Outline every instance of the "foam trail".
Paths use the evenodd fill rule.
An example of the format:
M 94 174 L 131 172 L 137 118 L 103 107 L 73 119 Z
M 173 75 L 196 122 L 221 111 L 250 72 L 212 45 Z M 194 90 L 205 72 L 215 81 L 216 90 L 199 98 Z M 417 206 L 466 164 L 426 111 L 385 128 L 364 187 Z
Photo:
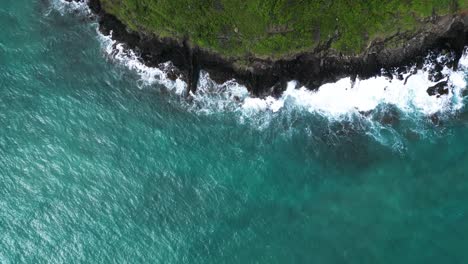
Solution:
M 111 59 L 135 72 L 140 77 L 136 84 L 141 88 L 158 84 L 164 86 L 175 94 L 188 99 L 179 101 L 190 111 L 205 114 L 228 112 L 233 113 L 238 122 L 247 124 L 254 129 L 269 131 L 281 131 L 287 135 L 294 134 L 297 128 L 311 137 L 323 139 L 329 144 L 344 144 L 348 141 L 342 139 L 355 135 L 365 135 L 382 144 L 400 152 L 406 148 L 405 131 L 402 131 L 389 120 L 389 116 L 409 126 L 412 134 L 418 137 L 431 137 L 438 134 L 432 122 L 458 111 L 464 107 L 463 92 L 467 87 L 468 61 L 468 48 L 460 60 L 458 72 L 445 67 L 443 70 L 444 80 L 448 80 L 449 94 L 438 97 L 428 95 L 427 88 L 436 84 L 430 80 L 430 71 L 436 67 L 429 58 L 421 70 L 412 69 L 399 80 L 396 71 L 392 80 L 385 77 L 376 77 L 357 81 L 353 84 L 350 78 L 344 78 L 334 83 L 323 84 L 316 92 L 303 87 L 297 88 L 297 82 L 293 81 L 289 82 L 286 91 L 278 98 L 269 97 L 263 98 L 252 98 L 246 88 L 233 80 L 217 85 L 205 71 L 201 72 L 197 92 L 186 97 L 187 84 L 179 78 L 174 80 L 169 73 L 174 66 L 169 62 L 165 63 L 156 68 L 146 66 L 138 54 L 113 40 L 111 36 L 104 36 L 96 29 L 104 53 Z M 60 0 L 52 0 L 59 6 L 54 7 L 62 13 L 77 13 L 89 16 L 91 12 L 85 3 L 71 3 Z M 437 57 L 438 63 L 452 59 L 450 55 Z
M 465 70 L 468 69 L 468 47 L 466 47 L 464 53 L 464 54 L 461 58 L 459 62 L 459 66 L 465 69 Z
M 251 115 L 257 112 L 279 112 L 291 108 L 300 108 L 338 120 L 355 113 L 372 111 L 382 104 L 394 105 L 403 112 L 414 112 L 425 115 L 431 115 L 436 113 L 451 112 L 457 111 L 463 107 L 462 91 L 467 87 L 465 71 L 468 67 L 467 53 L 465 53 L 460 62 L 460 71 L 454 71 L 446 67 L 442 72 L 448 78 L 449 94 L 438 97 L 429 95 L 426 90 L 437 83 L 430 80 L 428 70 L 434 66 L 426 64 L 424 68 L 414 73 L 405 73 L 402 80 L 395 79 L 391 80 L 385 77 L 375 77 L 364 80 L 358 80 L 353 84 L 350 77 L 344 78 L 334 83 L 323 84 L 317 91 L 312 91 L 304 87 L 296 88 L 297 84 L 294 80 L 289 82 L 286 90 L 279 99 L 268 97 L 264 99 L 251 97 L 245 87 L 232 80 L 220 85 L 211 80 L 208 73 L 202 71 L 198 85 L 197 93 L 191 94 L 194 104 L 189 108 L 204 113 L 239 110 L 245 115 Z M 138 73 L 140 77 L 140 85 L 147 86 L 157 83 L 163 85 L 181 96 L 186 90 L 187 84 L 179 78 L 175 81 L 170 80 L 165 72 L 160 69 L 146 66 L 132 50 L 125 49 L 123 45 L 115 42 L 110 36 L 104 36 L 99 33 L 101 41 L 107 54 L 130 69 Z M 161 68 L 166 68 L 171 63 L 167 63 Z
M 197 92 L 195 94 L 191 93 L 193 105 L 189 108 L 198 112 L 207 114 L 215 112 L 234 111 L 240 109 L 239 104 L 249 97 L 249 93 L 246 88 L 238 83 L 234 80 L 230 80 L 222 84 L 218 84 L 212 80 L 207 72 L 201 71 Z
M 156 83 L 160 84 L 180 95 L 185 91 L 187 86 L 186 83 L 179 78 L 174 81 L 169 78 L 167 73 L 158 68 L 145 66 L 145 64 L 141 62 L 139 57 L 133 50 L 124 48 L 124 45 L 113 40 L 111 36 L 105 36 L 97 30 L 100 41 L 106 54 L 113 59 L 137 73 L 140 76 L 139 87 L 152 85 Z M 172 67 L 171 63 L 167 62 L 162 65 L 162 68 L 168 68 Z
M 112 36 L 105 36 L 97 30 L 98 37 L 106 54 L 114 60 L 139 74 L 140 80 L 137 82 L 140 88 L 157 84 L 162 85 L 173 92 L 178 95 L 183 95 L 187 90 L 187 84 L 180 77 L 175 80 L 169 79 L 168 72 L 162 69 L 170 69 L 174 67 L 171 62 L 163 63 L 160 68 L 146 66 L 132 49 L 126 49 L 122 43 L 119 43 L 112 39 Z M 208 113 L 239 109 L 239 103 L 249 96 L 246 87 L 239 84 L 234 80 L 230 80 L 222 84 L 218 84 L 213 81 L 205 71 L 201 71 L 197 91 L 195 94 L 190 92 L 190 98 L 193 103 L 189 108 L 201 113 Z
M 461 69 L 455 72 L 446 67 L 442 72 L 448 78 L 449 94 L 440 96 L 429 96 L 426 89 L 438 83 L 429 80 L 429 70 L 418 70 L 415 74 L 405 73 L 402 80 L 395 79 L 391 80 L 385 77 L 375 77 L 364 80 L 358 80 L 353 84 L 350 78 L 344 78 L 334 83 L 324 84 L 316 91 L 311 91 L 304 87 L 296 89 L 296 82 L 292 81 L 288 83 L 287 89 L 279 99 L 269 97 L 265 99 L 255 98 L 247 98 L 242 107 L 248 111 L 268 111 L 276 112 L 285 107 L 294 105 L 312 112 L 323 114 L 335 119 L 340 118 L 351 113 L 372 111 L 382 104 L 394 105 L 404 112 L 415 112 L 425 115 L 430 115 L 442 112 L 452 112 L 463 108 L 462 91 L 467 87 L 466 72 L 468 65 L 468 57 L 466 51 L 460 63 Z M 433 65 L 426 65 L 426 69 Z
M 268 97 L 263 99 L 250 97 L 246 88 L 232 80 L 220 85 L 211 80 L 206 72 L 201 73 L 197 94 L 191 94 L 193 104 L 189 108 L 205 113 L 233 110 L 240 111 L 246 116 L 262 112 L 270 112 L 274 113 L 293 108 L 300 108 L 313 113 L 317 113 L 332 119 L 337 120 L 355 113 L 372 111 L 382 104 L 394 105 L 403 112 L 409 113 L 413 112 L 424 115 L 457 111 L 463 107 L 462 92 L 467 86 L 465 73 L 468 69 L 468 58 L 466 50 L 460 61 L 460 71 L 453 71 L 446 67 L 442 72 L 448 78 L 449 88 L 449 94 L 438 97 L 428 95 L 427 88 L 436 84 L 429 79 L 429 70 L 435 66 L 426 63 L 424 68 L 416 72 L 404 74 L 402 81 L 395 78 L 391 80 L 385 77 L 376 77 L 363 80 L 358 80 L 353 84 L 350 78 L 344 78 L 334 83 L 324 84 L 316 91 L 311 91 L 304 87 L 296 88 L 297 84 L 294 80 L 289 82 L 286 90 L 279 99 Z M 98 31 L 99 38 L 107 55 L 140 75 L 139 87 L 156 84 L 163 85 L 181 96 L 186 90 L 187 86 L 180 78 L 174 81 L 169 78 L 167 72 L 160 69 L 146 66 L 135 52 L 112 40 L 111 36 L 104 36 Z M 82 8 L 86 3 L 72 3 L 56 0 L 76 8 Z M 163 69 L 172 67 L 169 61 L 160 67 Z M 438 61 L 443 60 L 446 56 L 439 56 Z
M 58 11 L 63 15 L 73 12 L 77 12 L 86 15 L 91 15 L 92 11 L 89 9 L 87 1 L 70 1 L 70 2 L 63 0 L 52 0 L 52 5 L 54 9 Z

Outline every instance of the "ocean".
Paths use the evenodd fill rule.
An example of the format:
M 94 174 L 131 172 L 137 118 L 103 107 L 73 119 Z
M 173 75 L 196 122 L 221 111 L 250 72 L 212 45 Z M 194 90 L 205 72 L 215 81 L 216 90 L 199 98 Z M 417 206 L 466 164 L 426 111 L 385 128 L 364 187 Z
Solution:
M 427 95 L 426 90 L 431 84 L 424 69 L 402 81 L 377 77 L 352 84 L 349 78 L 325 85 L 315 92 L 295 87 L 293 80 L 281 98 L 251 98 L 243 87 L 233 81 L 220 85 L 213 84 L 205 72 L 201 78 L 199 92 L 187 101 L 182 95 L 184 82 L 169 80 L 160 70 L 148 68 L 138 61 L 137 55 L 98 33 L 96 24 L 84 6 L 53 0 L 0 0 L 0 183 L 0 263 L 374 263 L 467 263 L 468 257 L 468 122 L 467 98 L 468 55 L 463 56 L 459 71 L 444 70 L 451 86 L 449 94 L 438 98 Z

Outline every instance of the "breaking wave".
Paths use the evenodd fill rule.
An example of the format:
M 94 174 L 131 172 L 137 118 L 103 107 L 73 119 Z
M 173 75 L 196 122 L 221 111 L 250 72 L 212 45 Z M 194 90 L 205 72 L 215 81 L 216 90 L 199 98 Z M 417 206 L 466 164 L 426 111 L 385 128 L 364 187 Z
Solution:
M 201 111 L 221 111 L 232 108 L 232 103 L 236 104 L 245 112 L 263 111 L 278 112 L 293 105 L 300 107 L 309 111 L 329 116 L 336 119 L 354 112 L 365 112 L 372 111 L 382 104 L 394 105 L 402 111 L 417 112 L 426 115 L 431 115 L 436 113 L 457 111 L 463 107 L 462 91 L 468 86 L 465 79 L 468 66 L 468 55 L 466 51 L 460 62 L 460 69 L 456 72 L 446 66 L 442 72 L 449 88 L 448 94 L 439 96 L 430 96 L 426 90 L 440 82 L 430 81 L 429 70 L 434 67 L 428 60 L 422 69 L 416 70 L 415 68 L 403 74 L 402 78 L 396 78 L 397 72 L 393 78 L 381 76 L 362 80 L 357 79 L 354 83 L 349 76 L 334 83 L 323 84 L 317 91 L 312 91 L 304 87 L 298 87 L 295 81 L 289 82 L 286 90 L 280 98 L 269 97 L 263 98 L 250 97 L 246 88 L 233 80 L 221 84 L 217 84 L 211 80 L 208 73 L 202 72 L 199 80 L 197 93 L 191 95 L 193 100 Z M 186 83 L 180 79 L 171 80 L 163 70 L 146 66 L 134 51 L 125 49 L 123 45 L 112 40 L 111 36 L 105 36 L 98 32 L 102 44 L 107 55 L 139 74 L 140 78 L 140 86 L 149 86 L 157 83 L 163 85 L 181 96 L 186 90 Z M 160 68 L 169 68 L 173 67 L 169 61 Z
M 391 127 L 394 119 L 410 119 L 431 120 L 433 124 L 445 116 L 453 114 L 462 109 L 464 105 L 464 91 L 467 87 L 468 59 L 468 50 L 465 50 L 459 64 L 459 69 L 455 71 L 447 67 L 442 70 L 443 77 L 437 82 L 430 79 L 430 72 L 435 66 L 429 58 L 421 69 L 414 67 L 403 74 L 395 72 L 391 73 L 393 77 L 380 76 L 362 80 L 358 79 L 353 82 L 351 78 L 344 78 L 334 83 L 325 84 L 315 91 L 311 91 L 305 87 L 299 87 L 296 81 L 289 82 L 286 91 L 278 98 L 271 97 L 261 98 L 251 97 L 245 87 L 232 80 L 218 85 L 212 80 L 207 72 L 201 72 L 197 92 L 188 96 L 189 100 L 182 100 L 190 110 L 205 114 L 228 112 L 238 113 L 239 121 L 244 122 L 254 122 L 259 129 L 266 128 L 276 119 L 283 120 L 285 116 L 291 117 L 291 113 L 299 111 L 324 118 L 330 122 L 354 122 L 353 129 L 360 126 L 368 134 L 387 145 L 399 145 L 396 133 Z M 170 62 L 162 64 L 160 68 L 149 67 L 144 64 L 138 54 L 113 40 L 111 36 L 104 36 L 97 30 L 99 40 L 106 55 L 113 60 L 137 73 L 139 77 L 137 84 L 141 88 L 157 84 L 163 86 L 177 95 L 186 97 L 187 84 L 180 79 L 170 78 L 167 70 L 174 67 Z M 62 0 L 57 0 L 61 5 L 57 9 L 61 12 L 80 11 L 86 14 L 90 12 L 85 3 L 69 3 Z M 427 89 L 445 80 L 448 92 L 437 96 L 429 96 Z M 442 61 L 451 55 L 440 55 L 437 60 Z M 418 128 L 419 133 L 424 134 L 424 129 Z M 383 132 L 388 136 L 382 136 Z
M 52 0 L 52 8 L 55 10 L 59 11 L 62 15 L 70 13 L 77 13 L 81 14 L 88 15 L 92 14 L 92 12 L 89 8 L 87 2 L 88 1 L 74 1 L 56 0 Z
M 297 84 L 293 81 L 289 83 L 287 89 L 278 100 L 271 97 L 265 99 L 253 98 L 247 98 L 243 105 L 243 109 L 279 111 L 286 105 L 293 104 L 304 108 L 311 112 L 318 112 L 335 118 L 339 118 L 352 112 L 366 112 L 374 110 L 381 104 L 394 105 L 403 111 L 418 112 L 422 114 L 429 115 L 441 112 L 454 111 L 461 109 L 463 105 L 462 91 L 466 88 L 466 74 L 463 70 L 455 71 L 445 67 L 443 73 L 448 82 L 448 94 L 440 96 L 430 96 L 426 89 L 439 83 L 431 81 L 427 70 L 419 70 L 415 73 L 405 73 L 402 80 L 395 78 L 391 79 L 381 76 L 363 80 L 358 79 L 353 83 L 351 78 L 345 78 L 333 83 L 323 85 L 316 91 L 311 91 L 304 87 L 296 88 Z M 467 54 L 465 53 L 461 65 L 467 62 Z M 428 69 L 433 66 L 426 64 L 424 68 Z

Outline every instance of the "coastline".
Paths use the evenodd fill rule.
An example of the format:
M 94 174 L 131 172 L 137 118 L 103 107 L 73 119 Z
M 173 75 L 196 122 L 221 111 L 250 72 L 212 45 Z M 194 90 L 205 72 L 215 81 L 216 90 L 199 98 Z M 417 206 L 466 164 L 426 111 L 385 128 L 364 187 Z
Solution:
M 372 42 L 362 54 L 354 56 L 349 56 L 338 54 L 333 50 L 326 46 L 314 51 L 301 53 L 289 57 L 276 60 L 261 59 L 253 57 L 249 58 L 250 64 L 243 67 L 236 66 L 235 60 L 192 45 L 188 39 L 160 38 L 140 32 L 129 31 L 125 25 L 114 16 L 106 13 L 102 8 L 99 0 L 88 0 L 88 5 L 92 12 L 97 16 L 99 24 L 99 30 L 106 35 L 112 34 L 113 39 L 124 44 L 129 48 L 137 51 L 141 56 L 143 63 L 151 67 L 159 67 L 167 61 L 171 61 L 175 68 L 169 69 L 171 78 L 180 78 L 186 81 L 188 92 L 196 92 L 201 70 L 208 72 L 214 81 L 220 83 L 233 79 L 245 86 L 252 95 L 262 97 L 271 95 L 278 96 L 286 89 L 287 82 L 294 80 L 301 86 L 305 86 L 309 89 L 314 90 L 326 83 L 334 82 L 349 75 L 352 79 L 370 77 L 385 74 L 393 70 L 402 71 L 407 71 L 406 66 L 412 64 L 421 65 L 428 52 L 432 50 L 453 52 L 454 58 L 451 67 L 456 69 L 465 46 L 468 42 L 468 14 L 449 15 L 440 17 L 433 17 L 425 26 L 415 34 L 401 33 L 396 34 L 386 39 Z M 398 46 L 387 47 L 389 42 L 396 43 L 403 43 Z M 84 1 L 82 0 L 66 0 L 70 1 Z

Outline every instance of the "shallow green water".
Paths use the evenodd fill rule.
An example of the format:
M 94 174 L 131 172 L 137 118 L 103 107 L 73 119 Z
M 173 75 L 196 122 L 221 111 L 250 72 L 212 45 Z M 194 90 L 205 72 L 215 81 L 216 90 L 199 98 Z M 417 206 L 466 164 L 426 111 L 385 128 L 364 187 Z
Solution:
M 47 1 L 1 0 L 0 11 L 0 195 L 0 263 L 61 263 L 331 263 L 466 263 L 468 259 L 468 121 L 465 111 L 443 118 L 441 126 L 435 126 L 426 118 L 405 118 L 381 130 L 381 138 L 377 140 L 371 126 L 361 120 L 333 122 L 324 117 L 298 109 L 273 114 L 261 113 L 247 117 L 236 111 L 202 114 L 188 107 L 176 96 L 158 87 L 137 88 L 138 75 L 107 59 L 96 36 L 95 26 L 82 16 L 62 15 Z

